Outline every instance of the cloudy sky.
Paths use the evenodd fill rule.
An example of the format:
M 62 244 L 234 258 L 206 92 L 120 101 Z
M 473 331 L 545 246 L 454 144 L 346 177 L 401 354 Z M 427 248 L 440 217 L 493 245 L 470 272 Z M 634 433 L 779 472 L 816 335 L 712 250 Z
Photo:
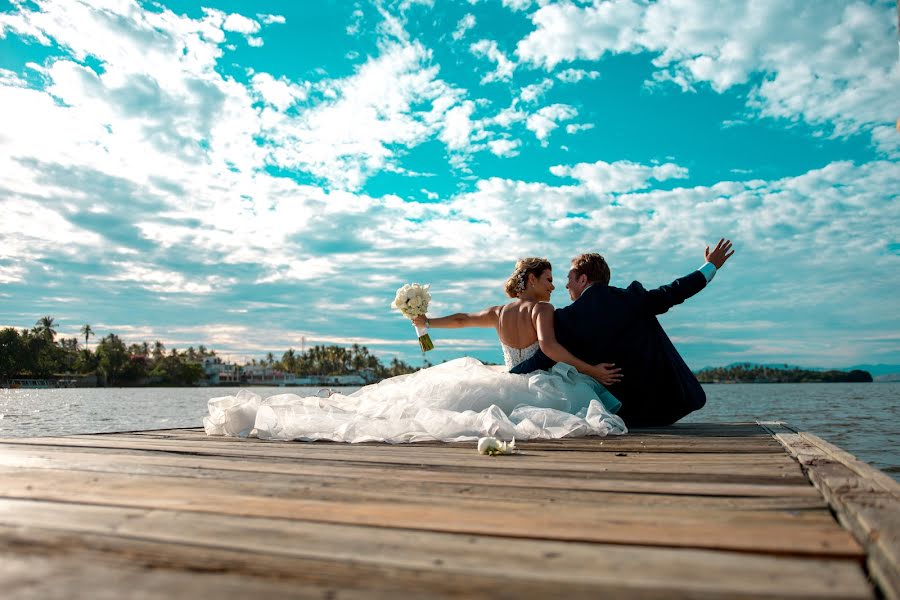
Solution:
M 168 348 L 204 344 L 235 360 L 321 343 L 363 343 L 382 356 L 421 361 L 410 324 L 388 306 L 397 287 L 406 282 L 432 283 L 434 315 L 504 303 L 503 284 L 519 256 L 546 256 L 557 266 L 554 304 L 569 304 L 563 285 L 569 259 L 580 251 L 601 251 L 612 265 L 612 285 L 661 285 L 700 266 L 705 245 L 730 236 L 738 252 L 707 289 L 661 319 L 692 368 L 747 360 L 825 366 L 900 362 L 900 209 L 896 198 L 900 185 L 900 87 L 896 4 L 891 0 L 550 1 L 544 0 L 257 0 L 253 1 L 0 0 L 0 326 L 31 327 L 40 316 L 53 315 L 66 337 L 88 322 L 100 336 L 113 331 L 129 342 L 162 340 Z M 502 360 L 492 331 L 435 330 L 434 361 L 467 354 L 494 361 Z

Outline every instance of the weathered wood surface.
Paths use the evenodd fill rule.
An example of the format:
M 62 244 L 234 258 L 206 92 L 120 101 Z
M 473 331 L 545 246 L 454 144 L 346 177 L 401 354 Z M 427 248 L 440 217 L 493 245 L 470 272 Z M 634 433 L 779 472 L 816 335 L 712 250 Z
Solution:
M 834 509 L 840 521 L 866 549 L 867 567 L 872 577 L 878 584 L 885 597 L 891 600 L 900 599 L 900 483 L 841 449 L 812 434 L 797 431 L 783 423 L 765 423 L 763 424 L 802 466 L 815 486 Z
M 623 437 L 521 443 L 521 455 L 491 458 L 477 455 L 472 444 L 361 445 L 269 442 L 254 439 L 210 438 L 197 429 L 0 440 L 0 589 L 11 598 L 242 597 L 256 593 L 295 597 L 530 597 L 871 598 L 875 593 L 865 575 L 866 550 L 834 517 L 824 496 L 811 485 L 801 465 L 772 433 L 755 424 L 692 424 L 635 432 Z M 869 569 L 886 568 L 869 557 Z

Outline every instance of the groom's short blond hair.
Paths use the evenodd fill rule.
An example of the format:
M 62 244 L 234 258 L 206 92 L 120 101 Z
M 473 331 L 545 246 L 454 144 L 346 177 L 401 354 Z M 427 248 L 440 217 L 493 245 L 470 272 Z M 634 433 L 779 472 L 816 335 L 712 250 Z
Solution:
M 589 282 L 608 284 L 611 276 L 610 268 L 602 255 L 595 253 L 585 253 L 575 257 L 572 261 L 572 268 L 577 276 L 586 275 Z

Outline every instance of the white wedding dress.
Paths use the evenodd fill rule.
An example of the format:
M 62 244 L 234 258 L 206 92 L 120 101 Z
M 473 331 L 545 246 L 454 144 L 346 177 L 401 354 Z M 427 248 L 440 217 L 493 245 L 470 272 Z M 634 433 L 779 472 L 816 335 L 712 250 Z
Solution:
M 512 374 L 471 358 L 460 358 L 410 374 L 398 376 L 364 387 L 349 395 L 335 393 L 326 398 L 285 393 L 263 399 L 247 390 L 241 390 L 238 395 L 210 399 L 204 425 L 207 435 L 256 436 L 263 439 L 354 442 L 377 441 L 395 443 L 426 441 L 473 441 L 484 436 L 521 440 L 623 434 L 627 431 L 623 420 L 614 414 L 621 404 L 603 386 L 566 364 L 558 363 L 549 371 L 536 371 L 527 375 Z M 524 350 L 502 346 L 507 369 L 530 357 L 539 348 L 536 343 Z

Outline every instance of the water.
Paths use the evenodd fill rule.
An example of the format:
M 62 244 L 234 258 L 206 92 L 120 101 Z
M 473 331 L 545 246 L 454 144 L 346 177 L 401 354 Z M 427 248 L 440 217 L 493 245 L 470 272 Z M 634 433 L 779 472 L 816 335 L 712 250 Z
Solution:
M 815 383 L 793 384 L 730 384 L 704 385 L 708 402 L 703 409 L 684 418 L 685 422 L 768 421 L 784 421 L 799 430 L 813 433 L 900 480 L 900 382 L 886 383 Z
M 708 398 L 706 408 L 684 419 L 692 422 L 784 421 L 801 430 L 813 433 L 900 479 L 900 383 L 866 383 L 860 384 L 742 384 L 705 386 Z M 209 397 L 233 394 L 238 388 L 88 388 L 78 389 L 0 390 L 0 437 L 22 437 L 124 431 L 201 426 Z M 313 396 L 319 388 L 260 388 L 251 388 L 262 397 L 287 392 Z M 348 393 L 357 388 L 341 388 L 341 392 Z

